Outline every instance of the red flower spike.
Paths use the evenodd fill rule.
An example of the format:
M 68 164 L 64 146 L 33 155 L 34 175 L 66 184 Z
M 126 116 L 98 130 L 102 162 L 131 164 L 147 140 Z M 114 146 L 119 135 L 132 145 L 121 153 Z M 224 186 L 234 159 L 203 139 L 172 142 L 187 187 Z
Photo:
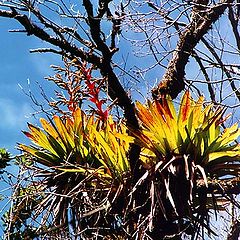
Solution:
M 92 90 L 95 88 L 95 82 L 91 83 L 89 83 L 87 84 L 89 89 Z
M 101 89 L 100 86 L 96 86 L 96 82 L 94 81 L 93 80 L 91 75 L 92 71 L 92 69 L 91 67 L 87 69 L 85 63 L 82 68 L 82 72 L 85 78 L 85 82 L 87 90 L 87 93 L 89 97 L 89 101 L 90 101 L 95 104 L 97 109 L 95 111 L 98 116 L 99 114 L 99 118 L 104 121 L 105 120 L 106 120 L 108 116 L 108 112 L 107 110 L 103 111 L 102 106 L 106 101 L 104 100 L 100 100 L 99 98 L 99 94 Z
M 94 97 L 92 97 L 88 99 L 90 100 L 90 101 L 94 103 L 96 103 L 97 99 Z
M 103 113 L 105 119 L 109 118 L 108 117 L 108 110 L 105 110 Z
M 102 102 L 103 104 L 102 99 L 101 101 L 97 101 L 96 104 L 97 108 L 100 110 L 102 110 Z

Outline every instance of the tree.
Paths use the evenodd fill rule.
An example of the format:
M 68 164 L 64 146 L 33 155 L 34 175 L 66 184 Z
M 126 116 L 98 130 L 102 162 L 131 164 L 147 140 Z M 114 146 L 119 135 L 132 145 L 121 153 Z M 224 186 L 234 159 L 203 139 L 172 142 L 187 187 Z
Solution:
M 18 30 L 49 43 L 49 48 L 37 49 L 32 52 L 51 53 L 62 55 L 63 67 L 55 67 L 56 75 L 48 78 L 66 92 L 66 96 L 58 92 L 56 101 L 52 102 L 46 98 L 52 108 L 52 113 L 46 113 L 48 120 L 41 119 L 42 129 L 29 124 L 29 132 L 24 133 L 33 141 L 34 146 L 18 145 L 26 154 L 19 164 L 34 178 L 28 184 L 17 189 L 12 211 L 17 216 L 15 220 L 8 214 L 8 236 L 21 237 L 16 232 L 25 226 L 23 234 L 33 237 L 55 236 L 115 239 L 157 239 L 165 237 L 179 239 L 186 234 L 198 238 L 202 229 L 209 234 L 215 235 L 210 226 L 210 208 L 217 212 L 220 208 L 219 201 L 225 199 L 237 207 L 234 195 L 239 193 L 239 146 L 237 142 L 240 131 L 236 124 L 226 128 L 225 110 L 232 109 L 237 113 L 240 97 L 238 80 L 239 70 L 238 60 L 240 49 L 240 38 L 238 25 L 240 4 L 238 0 L 204 1 L 138 1 L 97 1 L 84 0 L 69 4 L 63 1 L 56 2 L 40 1 L 1 1 L 0 16 L 17 20 L 23 29 Z M 135 103 L 134 99 L 142 97 L 136 90 L 144 84 L 151 88 L 151 98 L 146 105 Z M 233 217 L 233 232 L 229 234 L 229 238 L 239 235 L 239 221 Z M 178 112 L 172 103 L 184 89 Z M 157 74 L 158 82 L 152 87 L 150 80 Z M 230 26 L 226 35 L 223 31 L 227 24 Z M 198 96 L 198 101 L 192 98 L 190 92 Z M 214 105 L 204 104 L 203 92 L 206 100 Z M 36 221 L 32 226 L 29 219 Z M 35 180 L 36 172 L 41 174 Z M 90 107 L 91 111 L 85 110 Z

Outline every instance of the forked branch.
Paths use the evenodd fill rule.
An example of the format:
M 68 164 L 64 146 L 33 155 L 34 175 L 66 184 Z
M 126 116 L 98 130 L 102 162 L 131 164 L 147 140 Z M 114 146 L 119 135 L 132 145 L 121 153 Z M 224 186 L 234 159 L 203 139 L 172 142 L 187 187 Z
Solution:
M 176 50 L 174 52 L 172 58 L 169 63 L 166 71 L 161 81 L 152 91 L 152 95 L 154 99 L 159 100 L 165 95 L 168 94 L 174 99 L 183 90 L 185 86 L 185 82 L 184 78 L 185 74 L 185 68 L 188 62 L 193 50 L 198 43 L 201 39 L 208 31 L 211 27 L 220 17 L 224 13 L 226 9 L 234 0 L 222 0 L 217 4 L 212 6 L 208 6 L 208 1 L 195 0 L 195 6 L 192 13 L 193 15 L 191 23 L 187 27 L 185 31 L 181 34 L 177 44 Z

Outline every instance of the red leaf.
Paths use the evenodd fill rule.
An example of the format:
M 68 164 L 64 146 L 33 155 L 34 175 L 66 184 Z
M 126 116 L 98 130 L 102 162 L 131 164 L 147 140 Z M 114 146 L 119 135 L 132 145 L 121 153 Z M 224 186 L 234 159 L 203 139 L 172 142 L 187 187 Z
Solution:
M 181 103 L 181 109 L 182 121 L 184 122 L 188 117 L 191 105 L 191 100 L 190 91 L 186 91 L 186 92 L 183 97 L 183 99 Z
M 171 111 L 169 107 L 168 102 L 166 98 L 163 98 L 162 101 L 162 105 L 165 111 L 170 117 L 170 118 L 174 119 L 173 118 Z
M 108 115 L 108 110 L 105 110 L 103 113 L 105 119 L 107 119 Z
M 22 131 L 28 138 L 33 139 L 34 139 L 34 136 L 30 133 L 26 131 Z

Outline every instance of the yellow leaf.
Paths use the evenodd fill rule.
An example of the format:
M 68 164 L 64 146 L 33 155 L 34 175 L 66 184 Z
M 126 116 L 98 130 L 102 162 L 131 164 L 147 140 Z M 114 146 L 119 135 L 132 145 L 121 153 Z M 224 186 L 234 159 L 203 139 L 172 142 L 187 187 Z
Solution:
M 67 129 L 65 125 L 63 123 L 59 116 L 55 116 L 57 115 L 53 116 L 53 119 L 55 123 L 56 127 L 57 130 L 60 136 L 62 141 L 63 141 L 65 145 L 69 147 L 74 148 L 74 141 L 73 136 L 70 135 L 72 134 L 69 134 Z
M 209 159 L 208 157 L 209 162 L 215 160 L 219 158 L 226 157 L 232 158 L 235 157 L 233 158 L 238 157 L 240 160 L 240 149 L 237 151 L 230 151 L 214 152 L 209 154 Z

